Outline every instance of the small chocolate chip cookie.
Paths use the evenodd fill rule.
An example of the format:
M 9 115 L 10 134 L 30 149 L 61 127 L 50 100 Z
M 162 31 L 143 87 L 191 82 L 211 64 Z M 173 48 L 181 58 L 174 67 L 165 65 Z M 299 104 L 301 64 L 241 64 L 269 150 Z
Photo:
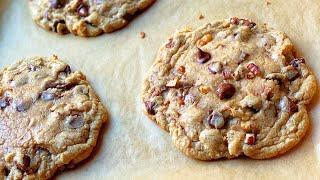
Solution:
M 106 111 L 104 107 L 82 73 L 77 71 L 72 72 L 69 66 L 54 56 L 50 58 L 36 57 L 22 60 L 13 65 L 0 70 L 0 175 L 1 179 L 47 179 L 53 176 L 56 171 L 65 167 L 71 167 L 82 160 L 88 157 L 96 144 L 100 128 L 107 118 Z
M 285 34 L 277 30 L 269 28 L 265 25 L 259 26 L 247 19 L 240 19 L 235 17 L 223 21 L 207 24 L 193 31 L 187 29 L 172 36 L 165 45 L 161 47 L 156 60 L 143 84 L 142 97 L 145 113 L 161 127 L 169 132 L 176 147 L 188 156 L 202 160 L 211 160 L 221 158 L 233 158 L 243 155 L 256 159 L 270 158 L 284 153 L 301 141 L 309 127 L 309 120 L 306 106 L 311 100 L 316 90 L 316 78 L 307 66 L 304 58 L 298 56 L 292 43 Z
M 123 27 L 131 20 L 133 16 L 150 6 L 155 0 L 29 0 L 29 4 L 32 17 L 36 23 L 45 29 L 61 34 L 66 34 L 70 32 L 76 35 L 83 36 L 96 36 L 104 32 L 107 33 L 117 30 Z

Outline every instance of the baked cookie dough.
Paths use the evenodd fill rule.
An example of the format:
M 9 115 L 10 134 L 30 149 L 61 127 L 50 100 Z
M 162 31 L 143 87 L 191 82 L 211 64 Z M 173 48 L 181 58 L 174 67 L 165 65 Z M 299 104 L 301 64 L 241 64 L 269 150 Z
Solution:
M 71 167 L 82 160 L 88 157 L 96 144 L 100 128 L 106 120 L 106 111 L 99 99 L 87 81 L 85 76 L 79 71 L 72 72 L 69 66 L 61 61 L 55 56 L 48 58 L 37 57 L 22 60 L 10 66 L 0 70 L 0 179 L 47 179 L 53 176 L 56 171 L 67 167 Z
M 125 26 L 137 13 L 141 12 L 152 4 L 156 0 L 29 0 L 31 15 L 35 22 L 43 28 L 60 34 L 66 34 L 70 32 L 76 35 L 83 36 L 96 36 L 104 32 L 107 33 L 117 30 Z
M 311 100 L 316 90 L 316 78 L 307 66 L 304 58 L 298 56 L 292 43 L 284 33 L 263 25 L 259 26 L 247 19 L 234 18 L 214 23 L 207 24 L 193 31 L 187 29 L 172 36 L 166 44 L 161 47 L 155 62 L 143 84 L 142 96 L 145 113 L 161 127 L 169 132 L 176 147 L 188 156 L 202 160 L 211 160 L 221 158 L 233 158 L 243 155 L 256 159 L 270 158 L 284 153 L 293 147 L 301 141 L 309 127 L 309 120 L 306 106 Z

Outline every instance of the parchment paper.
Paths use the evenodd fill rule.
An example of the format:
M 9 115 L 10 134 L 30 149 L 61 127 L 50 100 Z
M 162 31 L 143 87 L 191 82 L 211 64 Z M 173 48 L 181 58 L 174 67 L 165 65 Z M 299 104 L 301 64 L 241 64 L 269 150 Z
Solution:
M 309 109 L 312 123 L 312 128 L 302 143 L 291 151 L 282 156 L 268 160 L 253 160 L 246 158 L 205 162 L 194 160 L 186 157 L 173 146 L 169 135 L 159 128 L 142 113 L 140 101 L 141 82 L 154 60 L 159 47 L 177 29 L 181 29 L 187 26 L 195 28 L 207 22 L 211 22 L 234 16 L 251 18 L 259 24 L 265 23 L 287 33 L 298 49 L 306 58 L 308 63 L 320 78 L 320 2 L 316 0 L 303 1 L 299 0 L 271 0 L 269 5 L 263 0 L 158 0 L 153 6 L 122 30 L 94 38 L 82 38 L 71 35 L 61 36 L 45 31 L 34 24 L 29 14 L 26 0 L 0 0 L 0 67 L 4 66 L 24 57 L 57 55 L 71 65 L 72 69 L 82 71 L 87 77 L 105 105 L 109 113 L 109 122 L 101 132 L 102 136 L 96 149 L 90 159 L 74 169 L 59 174 L 55 178 L 72 180 L 91 179 L 210 179 L 320 179 L 319 154 L 320 124 L 318 119 L 320 111 L 319 97 L 318 93 Z M 146 38 L 142 40 L 138 34 L 142 31 L 146 33 Z M 200 14 L 206 17 L 201 20 L 197 19 Z

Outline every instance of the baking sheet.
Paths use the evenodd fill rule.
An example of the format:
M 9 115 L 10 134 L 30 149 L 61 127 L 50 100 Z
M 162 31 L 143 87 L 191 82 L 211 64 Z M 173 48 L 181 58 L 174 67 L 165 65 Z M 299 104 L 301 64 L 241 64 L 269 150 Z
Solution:
M 146 72 L 152 64 L 155 58 L 159 47 L 177 29 L 181 29 L 187 26 L 195 28 L 207 22 L 211 22 L 234 16 L 251 18 L 258 23 L 265 23 L 287 33 L 298 49 L 306 58 L 308 63 L 313 69 L 318 77 L 320 77 L 320 11 L 320 3 L 316 0 L 301 1 L 297 0 L 286 1 L 282 0 L 270 0 L 269 6 L 265 0 L 159 0 L 149 9 L 138 17 L 123 30 L 93 38 L 82 38 L 71 35 L 61 36 L 45 31 L 34 24 L 30 17 L 26 1 L 18 0 L 0 0 L 0 67 L 4 66 L 24 57 L 57 55 L 71 65 L 72 69 L 84 72 L 105 105 L 109 113 L 109 122 L 103 130 L 98 146 L 91 157 L 75 169 L 58 174 L 55 178 L 72 180 L 91 179 L 189 179 L 292 179 L 320 179 L 320 148 L 319 143 L 320 135 L 319 131 L 320 125 L 318 118 L 320 114 L 319 96 L 318 92 L 310 108 L 312 127 L 304 141 L 296 148 L 282 156 L 268 160 L 253 160 L 246 158 L 205 162 L 194 160 L 186 157 L 173 146 L 169 135 L 144 116 L 140 104 L 140 94 L 141 84 Z M 142 31 L 146 33 L 146 38 L 142 40 L 138 34 Z M 200 14 L 204 15 L 204 19 L 198 20 Z

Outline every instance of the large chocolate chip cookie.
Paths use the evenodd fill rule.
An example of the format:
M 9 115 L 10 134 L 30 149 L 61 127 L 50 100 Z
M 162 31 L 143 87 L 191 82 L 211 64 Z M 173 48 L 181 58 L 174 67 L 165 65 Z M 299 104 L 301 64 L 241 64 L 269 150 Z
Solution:
M 261 159 L 273 157 L 286 152 L 297 144 L 304 137 L 309 125 L 309 120 L 306 106 L 311 100 L 316 90 L 316 78 L 307 66 L 304 58 L 298 56 L 292 43 L 285 34 L 277 30 L 269 28 L 265 25 L 259 26 L 247 19 L 232 18 L 224 21 L 207 24 L 193 31 L 185 30 L 174 35 L 169 40 L 160 50 L 155 63 L 152 67 L 149 74 L 144 82 L 142 97 L 145 111 L 149 118 L 157 122 L 159 126 L 170 132 L 173 142 L 177 148 L 187 155 L 196 159 L 207 160 L 222 158 L 234 158 L 243 154 L 252 158 Z
M 112 32 L 125 26 L 132 18 L 136 14 L 142 11 L 151 5 L 156 0 L 29 0 L 29 4 L 32 17 L 36 23 L 45 29 L 61 34 L 65 34 L 70 32 L 76 35 L 83 36 L 96 36 L 104 32 L 107 33 Z
M 69 66 L 54 56 L 50 58 L 43 58 L 39 57 L 26 59 L 20 61 L 15 64 L 0 70 L 0 178 L 17 179 L 48 179 L 59 169 L 73 165 L 88 157 L 96 144 L 97 139 L 102 123 L 106 121 L 106 111 L 102 104 L 87 81 L 84 75 L 78 71 L 72 72 Z

